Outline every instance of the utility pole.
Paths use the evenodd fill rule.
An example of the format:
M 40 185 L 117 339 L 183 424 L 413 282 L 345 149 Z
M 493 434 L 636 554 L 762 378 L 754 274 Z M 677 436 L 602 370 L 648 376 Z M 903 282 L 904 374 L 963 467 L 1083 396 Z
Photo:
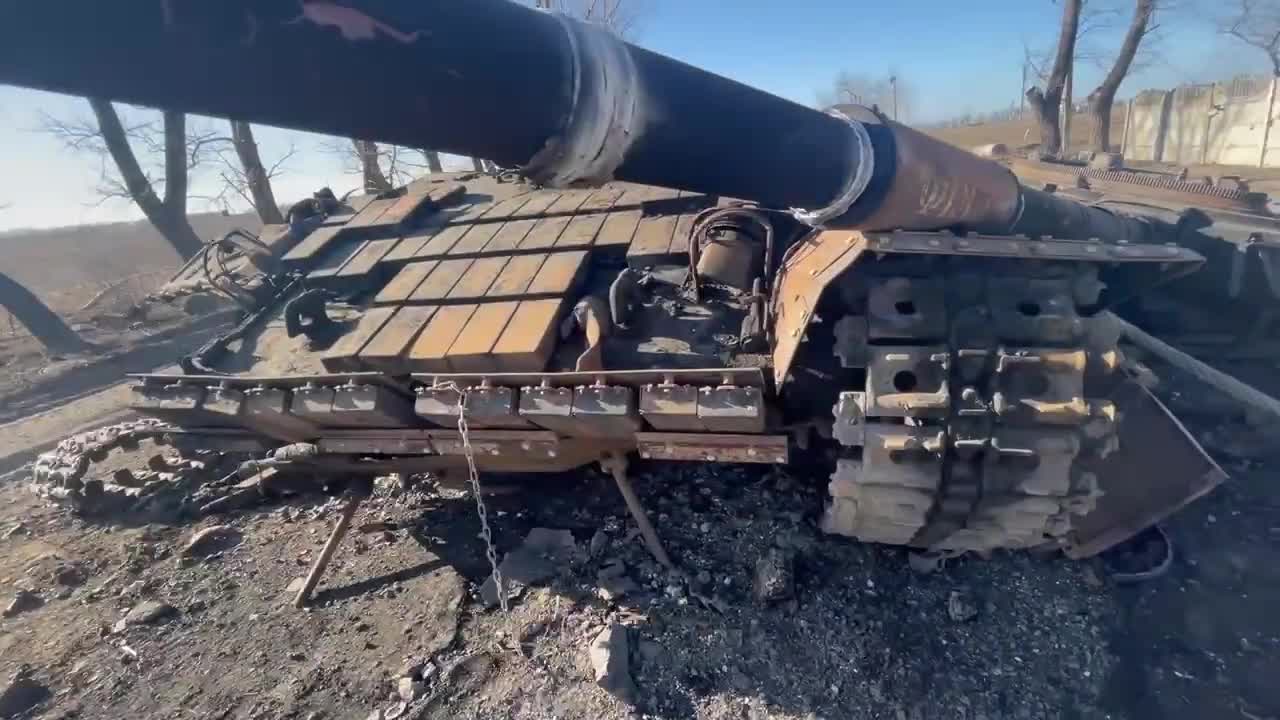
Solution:
M 898 100 L 896 80 L 896 75 L 891 75 L 889 79 L 892 92 L 892 113 L 895 123 L 898 119 Z

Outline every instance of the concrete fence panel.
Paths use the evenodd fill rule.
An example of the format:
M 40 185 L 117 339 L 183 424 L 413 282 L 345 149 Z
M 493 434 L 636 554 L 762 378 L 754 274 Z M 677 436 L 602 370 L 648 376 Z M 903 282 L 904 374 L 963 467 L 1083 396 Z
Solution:
M 1280 167 L 1280 89 L 1280 78 L 1268 76 L 1242 76 L 1217 84 L 1183 86 L 1172 90 L 1144 90 L 1129 102 L 1122 151 L 1127 159 L 1187 166 L 1209 164 L 1254 167 Z
M 1123 152 L 1126 158 L 1139 161 L 1155 162 L 1159 160 L 1165 115 L 1171 93 L 1163 90 L 1146 90 L 1136 96 L 1130 103 L 1125 130 Z
M 1261 161 L 1273 99 L 1272 87 L 1274 83 L 1270 78 L 1242 77 L 1216 86 L 1213 105 L 1210 111 L 1206 162 L 1216 164 L 1255 166 Z
M 1183 165 L 1201 164 L 1205 162 L 1210 116 L 1214 101 L 1215 85 L 1192 85 L 1177 88 L 1173 93 L 1164 142 L 1163 161 Z

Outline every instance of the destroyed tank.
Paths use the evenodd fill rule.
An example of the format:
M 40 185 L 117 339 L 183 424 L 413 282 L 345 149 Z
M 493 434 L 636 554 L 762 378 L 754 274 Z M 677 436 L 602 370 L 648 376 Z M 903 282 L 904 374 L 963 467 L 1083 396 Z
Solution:
M 1021 184 L 1007 167 L 946 144 L 862 106 L 810 109 L 634 46 L 577 20 L 499 0 L 270 4 L 238 0 L 171 0 L 146 6 L 55 0 L 4 12 L 0 30 L 0 82 L 481 157 L 513 173 L 439 174 L 387 195 L 356 197 L 321 219 L 263 233 L 274 271 L 251 295 L 256 308 L 232 335 L 183 364 L 188 373 L 139 376 L 137 408 L 154 419 L 123 434 L 92 435 L 43 460 L 38 471 L 74 489 L 90 457 L 137 435 L 162 435 L 195 447 L 249 450 L 266 459 L 253 463 L 339 476 L 456 471 L 553 472 L 634 456 L 654 462 L 791 464 L 831 480 L 822 529 L 859 540 L 950 552 L 1053 546 L 1083 558 L 1119 543 L 1222 482 L 1224 475 L 1158 400 L 1127 375 L 1110 309 L 1200 270 L 1217 238 L 1176 214 L 1092 205 Z M 209 263 L 202 259 L 183 270 L 189 280 Z

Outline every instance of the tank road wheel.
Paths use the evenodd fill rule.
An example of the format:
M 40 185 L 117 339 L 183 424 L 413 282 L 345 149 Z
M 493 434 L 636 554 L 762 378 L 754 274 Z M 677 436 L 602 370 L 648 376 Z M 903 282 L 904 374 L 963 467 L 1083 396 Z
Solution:
M 848 312 L 834 324 L 834 353 L 858 391 L 840 392 L 834 408 L 834 435 L 842 449 L 829 485 L 831 498 L 823 520 L 824 530 L 866 541 L 951 551 L 976 551 L 1064 544 L 1074 517 L 1091 511 L 1098 496 L 1096 474 L 1089 468 L 1115 447 L 1115 408 L 1104 399 L 1118 358 L 1113 346 L 1092 347 L 1091 322 L 1079 310 L 1097 301 L 1096 271 L 1084 265 L 1039 266 L 989 260 L 948 266 L 878 263 L 892 272 L 841 284 L 863 295 L 841 301 Z

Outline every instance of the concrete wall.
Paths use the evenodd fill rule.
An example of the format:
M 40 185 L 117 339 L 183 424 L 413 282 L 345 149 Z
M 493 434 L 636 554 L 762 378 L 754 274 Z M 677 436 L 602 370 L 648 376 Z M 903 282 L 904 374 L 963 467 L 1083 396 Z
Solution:
M 1161 124 L 1166 110 L 1165 105 L 1172 95 L 1165 90 L 1146 90 L 1130 101 L 1122 144 L 1123 153 L 1127 159 L 1140 161 L 1155 162 L 1160 155 L 1162 150 L 1162 137 Z
M 1123 151 L 1127 159 L 1185 165 L 1217 164 L 1259 167 L 1280 167 L 1280 98 L 1275 77 L 1241 77 L 1225 83 L 1182 86 L 1171 91 L 1147 90 L 1130 101 Z

